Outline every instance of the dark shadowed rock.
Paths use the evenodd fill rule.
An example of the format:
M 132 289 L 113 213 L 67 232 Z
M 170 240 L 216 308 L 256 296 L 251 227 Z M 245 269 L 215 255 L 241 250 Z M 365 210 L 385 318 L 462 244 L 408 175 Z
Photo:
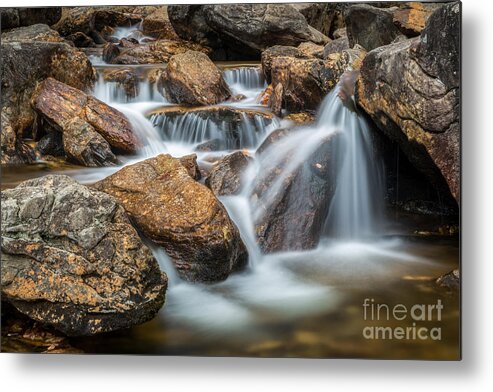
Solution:
M 160 271 L 157 262 L 129 222 L 124 211 L 111 196 L 83 186 L 66 176 L 50 175 L 21 183 L 18 187 L 2 192 L 2 215 L 1 278 L 2 300 L 9 302 L 18 310 L 32 319 L 51 326 L 68 335 L 90 335 L 129 327 L 149 320 L 154 317 L 164 302 L 167 283 L 166 275 Z
M 455 269 L 443 275 L 436 279 L 436 283 L 438 287 L 444 288 L 450 291 L 457 292 L 459 291 L 460 285 L 460 274 L 459 269 Z
M 117 159 L 111 150 L 110 146 L 106 140 L 98 133 L 94 129 L 89 123 L 78 117 L 75 117 L 64 125 L 63 132 L 63 145 L 65 153 L 68 159 L 72 161 L 89 167 L 106 166 L 118 163 Z
M 340 133 L 336 133 L 321 141 L 320 145 L 312 155 L 298 167 L 284 173 L 291 161 L 290 153 L 283 159 L 272 164 L 272 157 L 279 145 L 290 135 L 296 135 L 299 130 L 295 129 L 274 131 L 257 151 L 258 158 L 261 162 L 265 162 L 264 171 L 258 176 L 251 198 L 255 206 L 255 229 L 261 250 L 266 253 L 289 250 L 299 250 L 315 248 L 318 244 L 330 203 L 334 193 L 336 182 L 334 164 L 335 154 L 340 148 L 334 144 L 339 140 Z
M 153 158 L 123 168 L 118 172 L 95 184 L 96 188 L 113 196 L 120 202 L 139 229 L 151 240 L 164 248 L 172 260 L 182 278 L 191 281 L 211 282 L 225 279 L 231 272 L 244 266 L 247 260 L 247 254 L 238 230 L 228 216 L 226 211 L 208 188 L 193 179 L 179 160 L 167 155 L 159 155 Z
M 2 126 L 12 130 L 11 136 L 18 140 L 8 148 L 16 146 L 22 149 L 25 145 L 19 135 L 30 132 L 34 122 L 35 114 L 31 107 L 31 96 L 37 84 L 48 77 L 52 77 L 76 88 L 85 90 L 91 87 L 95 78 L 95 73 L 89 61 L 85 55 L 64 42 L 57 42 L 59 38 L 57 34 L 43 25 L 37 25 L 13 30 L 7 33 L 2 34 L 2 42 L 1 46 L 2 60 L 1 80 L 3 112 L 7 114 L 2 119 Z M 16 154 L 11 152 L 2 157 L 2 164 L 19 163 L 19 159 L 27 158 L 23 151 Z M 2 135 L 7 134 L 2 131 Z M 2 146 L 2 151 L 6 150 Z
M 345 20 L 350 48 L 357 44 L 359 44 L 368 51 L 391 43 L 401 35 L 399 29 L 394 25 L 392 13 L 388 10 L 379 8 L 364 4 L 357 4 L 349 7 L 346 13 Z
M 242 151 L 238 151 L 224 157 L 213 166 L 205 182 L 207 186 L 211 189 L 216 196 L 234 195 L 240 193 L 242 186 L 242 177 L 249 164 L 252 160 L 248 154 Z
M 74 46 L 79 48 L 92 47 L 96 47 L 96 44 L 92 38 L 81 32 L 76 32 L 74 33 L 69 35 L 64 38 L 68 41 L 71 41 L 74 45 Z
M 217 52 L 222 52 L 223 59 L 233 59 L 258 58 L 261 52 L 270 46 L 279 45 L 296 46 L 303 42 L 310 41 L 316 44 L 323 44 L 329 41 L 327 37 L 309 25 L 304 16 L 291 5 L 285 4 L 221 4 L 223 5 L 187 6 L 168 6 L 168 12 L 170 20 L 176 32 L 181 38 L 195 41 L 212 48 Z
M 437 189 L 444 192 L 450 191 L 458 202 L 460 195 L 460 70 L 460 4 L 452 3 L 444 6 L 433 13 L 420 37 L 374 50 L 364 60 L 356 93 L 357 103 L 368 113 L 383 132 L 397 142 L 412 164 L 427 176 Z
M 80 119 L 88 125 L 83 125 L 84 129 L 92 129 L 103 137 L 115 150 L 130 153 L 136 152 L 141 146 L 141 142 L 134 133 L 131 124 L 123 114 L 93 97 L 88 95 L 81 91 L 71 87 L 52 78 L 47 78 L 39 87 L 33 96 L 33 107 L 41 116 L 41 120 L 58 131 L 64 133 L 68 126 L 69 122 L 76 118 Z
M 32 25 L 41 23 L 42 24 L 51 25 L 55 23 L 60 19 L 62 12 L 62 7 L 30 7 L 28 8 L 2 8 L 1 13 L 1 24 L 3 30 L 19 27 Z
M 189 51 L 185 53 L 173 56 L 170 60 L 165 70 L 161 76 L 166 96 L 172 102 L 191 105 L 213 105 L 224 101 L 231 96 L 231 91 L 223 78 L 222 73 L 217 67 L 204 53 L 193 51 Z

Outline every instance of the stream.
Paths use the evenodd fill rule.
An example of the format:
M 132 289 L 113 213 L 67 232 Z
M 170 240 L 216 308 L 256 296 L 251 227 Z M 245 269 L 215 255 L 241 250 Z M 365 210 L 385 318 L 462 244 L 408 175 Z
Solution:
M 289 124 L 275 117 L 270 121 L 261 115 L 243 116 L 239 128 L 239 138 L 231 139 L 227 122 L 214 121 L 193 111 L 171 116 L 155 110 L 176 106 L 168 102 L 147 79 L 147 72 L 159 66 L 122 66 L 106 65 L 96 60 L 94 65 L 98 73 L 94 96 L 119 110 L 128 118 L 144 145 L 137 156 L 120 158 L 123 166 L 163 153 L 178 157 L 196 152 L 201 166 L 210 164 L 210 158 L 237 150 L 247 150 L 255 159 L 245 174 L 245 185 L 240 195 L 219 197 L 239 229 L 249 253 L 249 263 L 245 271 L 233 274 L 223 282 L 208 285 L 188 283 L 180 279 L 166 253 L 161 248 L 148 244 L 169 279 L 166 303 L 154 320 L 128 330 L 86 338 L 72 338 L 72 344 L 86 352 L 182 355 L 395 358 L 450 359 L 458 356 L 457 338 L 460 325 L 458 297 L 436 290 L 433 279 L 459 266 L 459 248 L 457 238 L 433 236 L 416 236 L 410 220 L 398 219 L 386 211 L 383 197 L 385 182 L 382 165 L 372 146 L 371 131 L 366 122 L 353 108 L 345 106 L 337 95 L 337 88 L 326 97 L 318 113 L 316 122 L 286 137 L 270 151 L 255 156 L 255 150 L 271 132 Z M 279 190 L 283 180 L 301 165 L 325 139 L 337 132 L 342 132 L 346 151 L 337 158 L 338 180 L 334 196 L 328 210 L 321 242 L 317 248 L 309 251 L 290 251 L 263 255 L 256 242 L 254 224 L 263 212 L 258 203 L 268 207 Z M 393 318 L 374 321 L 364 320 L 363 303 L 367 297 L 376 303 L 394 305 L 435 304 L 439 298 L 444 306 L 441 321 L 422 321 L 422 325 L 442 328 L 441 339 L 366 339 L 362 334 L 366 326 L 412 326 L 414 320 L 397 321 Z M 257 105 L 257 98 L 266 86 L 259 64 L 220 63 L 224 76 L 234 95 L 243 94 L 243 100 L 222 105 L 233 109 L 269 112 L 268 108 Z M 64 163 L 40 162 L 35 165 L 2 170 L 2 187 L 11 187 L 26 179 L 50 173 L 64 173 L 82 183 L 91 184 L 117 171 L 122 167 L 84 168 Z M 118 84 L 104 81 L 103 74 L 107 68 L 135 68 L 143 77 L 135 97 L 130 99 Z M 257 183 L 263 181 L 263 174 L 283 160 L 289 154 L 291 159 L 260 200 L 252 201 L 249 196 Z M 223 149 L 218 152 L 197 152 L 197 145 L 218 138 Z M 426 217 L 413 217 L 412 220 L 426 220 Z

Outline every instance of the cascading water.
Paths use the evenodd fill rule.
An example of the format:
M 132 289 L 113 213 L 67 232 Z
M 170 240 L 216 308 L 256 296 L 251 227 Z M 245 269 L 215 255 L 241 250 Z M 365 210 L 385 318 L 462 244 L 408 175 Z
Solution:
M 364 120 L 344 104 L 338 97 L 338 87 L 325 98 L 315 124 L 290 133 L 256 155 L 255 150 L 281 124 L 277 118 L 271 118 L 244 106 L 256 105 L 256 98 L 266 84 L 259 68 L 247 67 L 225 70 L 225 77 L 233 93 L 246 95 L 247 99 L 240 102 L 223 103 L 223 109 L 213 108 L 186 110 L 173 108 L 159 95 L 149 93 L 151 86 L 145 91 L 146 79 L 142 77 L 137 97 L 130 99 L 123 94 L 121 85 L 110 84 L 100 77 L 95 89 L 96 96 L 125 114 L 144 143 L 144 147 L 138 156 L 122 162 L 127 164 L 165 152 L 178 156 L 196 152 L 199 160 L 208 153 L 194 150 L 198 144 L 216 139 L 221 141 L 219 154 L 231 149 L 249 148 L 254 159 L 244 174 L 243 187 L 239 195 L 219 197 L 239 229 L 249 254 L 249 267 L 245 272 L 231 275 L 225 282 L 209 285 L 191 284 L 181 280 L 163 249 L 151 245 L 154 255 L 169 278 L 167 303 L 162 312 L 167 323 L 210 334 L 233 333 L 236 339 L 247 329 L 251 336 L 262 324 L 266 314 L 272 314 L 276 322 L 324 313 L 337 306 L 341 298 L 334 289 L 313 279 L 300 278 L 295 270 L 312 265 L 319 269 L 326 265 L 328 258 L 335 262 L 350 253 L 337 242 L 330 245 L 322 240 L 318 248 L 308 252 L 299 251 L 266 255 L 261 252 L 254 226 L 281 190 L 283 182 L 312 156 L 325 141 L 336 134 L 343 134 L 345 152 L 336 160 L 337 184 L 327 217 L 325 237 L 357 238 L 372 231 L 378 210 L 375 205 L 379 191 L 379 166 L 373 152 L 369 130 Z M 110 174 L 119 168 L 102 168 L 75 175 L 79 180 L 92 182 Z M 252 198 L 252 191 L 265 180 L 269 172 L 277 175 L 260 199 Z M 364 248 L 366 253 L 379 260 L 398 260 L 400 256 L 390 252 Z M 217 115 L 217 110 L 230 111 L 226 120 Z M 98 67 L 99 74 L 103 73 L 104 67 Z

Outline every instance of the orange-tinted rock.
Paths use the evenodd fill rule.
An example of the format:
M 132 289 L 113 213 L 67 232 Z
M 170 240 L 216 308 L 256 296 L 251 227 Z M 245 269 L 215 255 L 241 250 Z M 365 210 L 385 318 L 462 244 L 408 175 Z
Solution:
M 393 14 L 393 22 L 401 31 L 403 33 L 409 37 L 418 36 L 424 28 L 429 17 L 435 9 L 436 10 L 440 5 L 438 4 L 430 4 L 415 2 L 409 2 L 402 7 L 396 10 Z
M 96 188 L 115 197 L 125 209 L 139 229 L 151 240 L 164 248 L 176 267 L 181 277 L 190 281 L 198 281 L 211 282 L 225 279 L 231 272 L 244 266 L 247 260 L 246 250 L 241 240 L 238 229 L 230 219 L 225 209 L 208 188 L 193 179 L 179 160 L 168 155 L 160 155 L 125 167 L 116 173 L 95 184 Z
M 142 24 L 144 34 L 158 39 L 179 39 L 171 24 L 169 20 L 166 6 L 159 6 L 156 10 L 145 17 Z
M 176 55 L 171 58 L 166 68 L 161 77 L 166 95 L 170 101 L 177 103 L 192 105 L 213 105 L 225 101 L 231 96 L 231 92 L 222 75 L 222 73 L 212 61 L 203 53 L 195 51 L 188 51 L 185 53 Z
M 39 87 L 33 96 L 33 107 L 42 117 L 46 121 L 53 126 L 59 131 L 63 133 L 69 121 L 77 117 L 86 122 L 110 144 L 114 148 L 118 151 L 129 153 L 133 153 L 137 151 L 141 145 L 140 141 L 134 133 L 131 124 L 123 114 L 93 97 L 88 95 L 81 91 L 71 87 L 52 78 L 47 78 Z

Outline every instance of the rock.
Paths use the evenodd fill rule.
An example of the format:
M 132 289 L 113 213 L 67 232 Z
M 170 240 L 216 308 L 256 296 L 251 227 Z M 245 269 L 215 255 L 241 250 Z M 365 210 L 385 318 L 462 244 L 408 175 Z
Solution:
M 56 157 L 61 157 L 65 156 L 65 152 L 63 142 L 63 137 L 61 133 L 56 131 L 50 131 L 45 134 L 36 144 L 36 153 L 41 157 L 51 156 Z
M 205 182 L 206 184 L 216 196 L 234 195 L 240 193 L 242 188 L 242 177 L 245 171 L 252 160 L 248 154 L 242 151 L 237 151 L 228 155 L 223 158 L 213 166 Z
M 302 54 L 306 57 L 313 57 L 322 58 L 323 56 L 324 50 L 324 46 L 313 44 L 315 43 L 309 42 L 304 42 L 299 45 L 298 48 Z
M 216 138 L 202 143 L 195 147 L 195 151 L 203 152 L 207 152 L 218 151 L 222 149 L 223 145 L 222 140 Z
M 349 41 L 347 37 L 343 37 L 334 40 L 325 45 L 325 46 L 323 50 L 322 58 L 326 59 L 329 55 L 336 53 L 341 52 L 350 48 L 349 43 Z
M 276 45 L 269 48 L 262 52 L 261 59 L 262 70 L 265 78 L 268 83 L 272 82 L 271 74 L 272 64 L 273 59 L 280 57 L 306 58 L 306 55 L 302 53 L 300 49 L 290 46 L 286 46 Z
M 316 110 L 327 93 L 334 88 L 342 74 L 347 71 L 359 68 L 366 53 L 360 46 L 353 49 L 349 49 L 328 56 L 327 60 L 311 59 L 300 59 L 292 57 L 277 57 L 273 59 L 271 72 L 272 84 L 274 87 L 274 93 L 270 101 L 270 105 L 274 113 L 279 113 L 280 106 L 290 112 L 296 112 L 310 110 Z M 277 86 L 282 84 L 282 91 Z
M 327 37 L 309 25 L 304 16 L 291 5 L 285 4 L 220 4 L 221 5 L 189 6 L 168 6 L 168 12 L 170 20 L 176 32 L 181 38 L 194 41 L 213 48 L 216 53 L 222 52 L 222 59 L 235 60 L 254 59 L 259 57 L 261 52 L 270 46 L 279 45 L 296 46 L 303 42 L 310 41 L 316 44 L 323 44 L 329 41 Z
M 167 8 L 168 7 L 164 6 L 159 7 L 153 12 L 145 17 L 142 24 L 143 32 L 145 35 L 153 37 L 159 39 L 172 39 L 176 40 L 179 38 L 172 26 L 168 16 Z
M 2 72 L 1 79 L 3 111 L 8 112 L 9 127 L 11 127 L 16 138 L 20 135 L 29 134 L 33 126 L 35 115 L 30 103 L 32 94 L 37 84 L 48 77 L 52 77 L 73 87 L 84 90 L 91 88 L 95 78 L 95 74 L 90 62 L 85 55 L 64 42 L 53 42 L 51 31 L 46 34 L 37 34 L 42 30 L 46 31 L 45 27 L 40 28 L 41 24 L 26 30 L 16 29 L 14 33 L 8 36 L 9 42 L 4 42 L 2 34 L 1 50 L 2 54 Z M 34 41 L 22 41 L 34 31 L 38 32 L 31 36 Z M 8 156 L 2 158 L 2 163 L 10 163 Z M 24 144 L 20 141 L 16 145 L 21 146 Z M 48 42 L 41 39 L 51 39 Z
M 196 44 L 184 41 L 170 40 L 159 40 L 143 44 L 138 44 L 132 43 L 130 46 L 128 40 L 120 40 L 120 44 L 117 46 L 113 44 L 109 44 L 105 49 L 103 58 L 108 62 L 112 64 L 124 64 L 128 65 L 147 64 L 157 64 L 168 63 L 174 55 L 185 53 L 190 50 L 205 53 L 209 53 L 208 49 Z
M 166 275 L 159 270 L 158 264 L 135 230 L 130 224 L 122 208 L 109 195 L 83 186 L 66 176 L 50 175 L 26 181 L 13 189 L 2 191 L 2 250 L 1 278 L 2 300 L 9 302 L 19 311 L 32 319 L 53 327 L 67 335 L 90 335 L 125 328 L 148 321 L 155 316 L 163 304 L 167 282 Z
M 104 73 L 103 77 L 106 82 L 112 82 L 116 83 L 119 87 L 123 89 L 127 98 L 133 98 L 137 96 L 139 92 L 139 78 L 135 70 L 127 68 L 120 68 L 116 69 L 110 69 Z
M 1 13 L 1 22 L 2 30 L 5 30 L 18 27 L 34 25 L 41 23 L 48 25 L 51 25 L 55 23 L 60 19 L 62 12 L 62 7 L 30 7 L 28 8 L 2 8 Z
M 342 38 L 347 38 L 347 31 L 345 26 L 334 31 L 333 36 L 335 41 L 336 40 Z
M 259 105 L 267 106 L 269 102 L 273 92 L 273 89 L 272 84 L 269 84 L 265 89 L 260 95 L 257 99 L 257 103 L 261 104 Z
M 285 120 L 288 120 L 293 122 L 297 125 L 310 125 L 316 122 L 316 117 L 314 113 L 304 112 L 301 112 L 297 113 L 292 113 L 284 117 Z
M 10 30 L 1 34 L 1 39 L 2 43 L 13 42 L 30 42 L 34 41 L 53 42 L 64 42 L 63 38 L 54 30 L 51 29 L 48 25 L 42 24 L 36 24 L 25 27 L 21 27 Z
M 429 17 L 440 5 L 440 4 L 414 2 L 405 3 L 405 4 L 393 12 L 393 21 L 394 23 L 402 33 L 409 37 L 418 36 L 424 28 Z
M 34 153 L 31 148 L 18 137 L 12 125 L 8 112 L 10 112 L 9 108 L 4 108 L 1 112 L 1 165 L 14 165 L 33 162 L 35 158 Z
M 254 218 L 255 230 L 260 247 L 264 253 L 292 250 L 302 250 L 315 248 L 318 244 L 330 203 L 334 193 L 336 181 L 333 161 L 335 153 L 340 146 L 336 146 L 340 133 L 335 133 L 323 140 L 312 156 L 294 170 L 283 173 L 292 161 L 289 153 L 283 160 L 273 160 L 272 155 L 280 141 L 297 130 L 275 130 L 257 151 L 258 158 L 263 171 L 257 178 L 251 198 L 256 214 Z
M 338 5 L 337 3 L 293 3 L 292 6 L 305 17 L 308 24 L 314 28 L 327 36 L 329 36 L 334 27 L 334 23 L 339 14 Z
M 99 134 L 117 151 L 128 153 L 135 153 L 141 146 L 141 142 L 134 133 L 131 124 L 123 114 L 93 97 L 52 78 L 48 78 L 42 83 L 33 95 L 33 108 L 41 115 L 41 120 L 59 132 L 65 133 L 69 123 L 75 118 L 79 118 L 88 125 L 83 125 L 84 129 L 92 129 Z M 94 136 L 89 139 L 95 141 Z
M 460 197 L 460 13 L 459 3 L 451 3 L 443 6 L 433 13 L 420 37 L 380 48 L 369 53 L 363 63 L 356 93 L 356 101 L 373 119 L 381 131 L 397 143 L 412 164 L 420 171 L 426 175 L 432 184 L 444 194 L 452 194 L 458 202 Z
M 94 129 L 90 124 L 78 117 L 75 117 L 64 125 L 63 132 L 63 147 L 68 159 L 85 166 L 90 167 L 106 166 L 115 164 L 118 162 L 107 141 L 98 133 Z
M 393 24 L 393 17 L 390 11 L 364 4 L 357 4 L 349 7 L 345 17 L 346 28 L 350 47 L 359 44 L 368 51 L 391 43 L 402 35 L 397 27 Z
M 231 96 L 231 92 L 228 86 L 224 80 L 221 72 L 216 66 L 204 53 L 193 51 L 188 52 L 176 55 L 171 58 L 164 72 L 161 77 L 163 83 L 166 96 L 171 102 L 190 105 L 213 105 L 225 101 Z
M 231 272 L 244 266 L 247 260 L 247 254 L 237 228 L 228 216 L 226 211 L 208 188 L 193 179 L 179 160 L 167 155 L 159 155 L 133 165 L 126 166 L 116 173 L 95 184 L 95 188 L 114 196 L 122 205 L 140 230 L 151 240 L 164 248 L 176 267 L 180 276 L 189 281 L 211 282 L 225 279 Z
M 439 287 L 448 289 L 448 290 L 456 292 L 460 289 L 460 274 L 459 269 L 455 269 L 443 275 L 436 279 L 436 283 Z
M 200 180 L 202 176 L 201 173 L 200 169 L 197 163 L 197 155 L 195 154 L 191 154 L 179 158 L 179 160 L 182 166 L 184 166 L 190 176 L 195 180 Z
M 74 33 L 69 35 L 65 37 L 67 41 L 71 41 L 74 45 L 74 46 L 79 48 L 82 47 L 96 47 L 96 44 L 92 38 L 81 32 L 76 32 Z
M 95 39 L 94 33 L 98 34 L 106 26 L 112 27 L 123 26 L 130 26 L 141 21 L 141 16 L 118 9 L 118 7 L 104 6 L 97 7 L 68 7 L 64 8 L 61 19 L 53 27 L 63 36 L 68 36 L 77 32 L 81 32 Z

